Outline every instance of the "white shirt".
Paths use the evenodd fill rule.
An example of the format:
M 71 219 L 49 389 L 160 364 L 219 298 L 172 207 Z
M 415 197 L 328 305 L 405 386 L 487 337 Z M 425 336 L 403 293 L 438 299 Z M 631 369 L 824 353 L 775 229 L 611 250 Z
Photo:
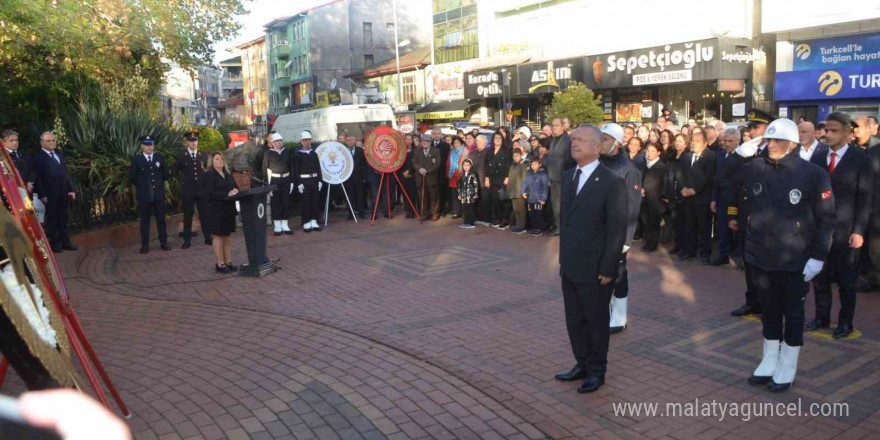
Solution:
M 805 160 L 810 161 L 812 156 L 815 151 L 818 144 L 818 140 L 814 140 L 814 142 L 807 148 L 806 146 L 802 146 L 799 153 L 800 157 Z
M 152 158 L 153 155 L 151 154 L 142 153 L 145 158 L 148 162 L 151 162 Z
M 698 160 L 702 154 L 702 152 L 698 154 L 696 153 L 692 154 L 692 160 L 691 165 L 693 166 L 697 159 Z
M 60 157 L 56 154 L 54 150 L 50 150 L 42 149 L 44 152 L 52 157 L 60 164 Z
M 578 184 L 576 196 L 578 194 L 596 168 L 598 167 L 599 163 L 598 159 L 582 167 L 578 167 L 581 172 Z
M 649 169 L 658 162 L 659 162 L 660 159 L 658 157 L 657 159 L 650 161 L 647 162 L 647 168 Z
M 850 145 L 846 144 L 835 152 L 829 146 L 829 151 L 826 158 L 826 164 L 830 166 L 831 160 L 831 154 L 836 153 L 835 163 L 835 167 L 838 165 L 847 151 L 849 146 Z
M 198 156 L 198 150 L 193 150 L 187 149 L 187 153 L 191 158 L 193 155 Z

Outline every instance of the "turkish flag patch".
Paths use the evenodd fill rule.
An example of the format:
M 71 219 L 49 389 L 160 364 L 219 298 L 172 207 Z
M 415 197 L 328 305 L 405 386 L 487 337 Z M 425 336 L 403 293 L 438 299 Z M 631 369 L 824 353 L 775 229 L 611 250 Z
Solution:
M 821 198 L 824 200 L 831 198 L 832 194 L 832 192 L 833 191 L 829 190 L 822 193 L 821 194 Z

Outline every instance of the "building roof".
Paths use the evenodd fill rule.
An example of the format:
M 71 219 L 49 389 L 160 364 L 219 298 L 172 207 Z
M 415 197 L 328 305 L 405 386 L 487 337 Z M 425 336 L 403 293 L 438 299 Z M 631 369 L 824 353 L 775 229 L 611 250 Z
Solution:
M 430 47 L 426 47 L 413 50 L 405 54 L 400 54 L 400 71 L 403 72 L 414 70 L 431 64 L 431 51 Z M 354 72 L 344 77 L 349 78 L 372 78 L 398 72 L 396 58 L 391 59 L 358 72 Z
M 263 35 L 244 43 L 234 46 L 233 47 L 233 48 L 238 49 L 243 49 L 250 46 L 265 42 L 265 36 Z
M 298 12 L 292 15 L 282 17 L 274 19 L 265 25 L 264 24 L 264 28 L 275 27 L 273 26 L 285 24 L 297 16 L 308 13 L 317 9 L 336 3 L 343 1 L 344 0 L 331 0 L 324 3 L 316 5 L 312 7 L 298 11 Z
M 239 66 L 239 68 L 242 64 L 242 61 L 241 56 L 237 56 L 224 60 L 219 63 L 222 67 L 232 67 Z

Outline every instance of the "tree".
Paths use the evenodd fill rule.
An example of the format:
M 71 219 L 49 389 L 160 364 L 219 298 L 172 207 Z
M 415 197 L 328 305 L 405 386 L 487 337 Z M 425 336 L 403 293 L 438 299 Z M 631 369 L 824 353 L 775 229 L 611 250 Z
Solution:
M 576 127 L 582 123 L 599 124 L 604 120 L 604 111 L 602 107 L 601 96 L 597 96 L 582 83 L 576 82 L 571 82 L 566 90 L 554 93 L 553 102 L 547 110 L 548 117 L 552 119 L 557 118 L 568 118 L 571 122 L 572 127 Z

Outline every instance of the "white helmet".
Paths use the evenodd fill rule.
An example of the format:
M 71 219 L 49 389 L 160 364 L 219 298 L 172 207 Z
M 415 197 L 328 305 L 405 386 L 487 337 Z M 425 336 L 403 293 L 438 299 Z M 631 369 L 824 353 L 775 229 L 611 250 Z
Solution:
M 766 129 L 763 136 L 764 139 L 775 139 L 791 141 L 797 144 L 800 142 L 799 137 L 799 131 L 796 123 L 789 119 L 785 118 L 779 118 L 771 122 Z
M 270 137 L 270 141 L 274 142 L 275 141 L 283 141 L 283 136 L 279 133 L 273 133 Z
M 623 128 L 619 125 L 613 122 L 605 125 L 601 130 L 602 133 L 610 136 L 615 139 L 619 143 L 623 143 L 624 132 Z
M 301 132 L 301 140 L 305 140 L 306 139 L 310 140 L 312 139 L 312 135 L 308 130 Z

